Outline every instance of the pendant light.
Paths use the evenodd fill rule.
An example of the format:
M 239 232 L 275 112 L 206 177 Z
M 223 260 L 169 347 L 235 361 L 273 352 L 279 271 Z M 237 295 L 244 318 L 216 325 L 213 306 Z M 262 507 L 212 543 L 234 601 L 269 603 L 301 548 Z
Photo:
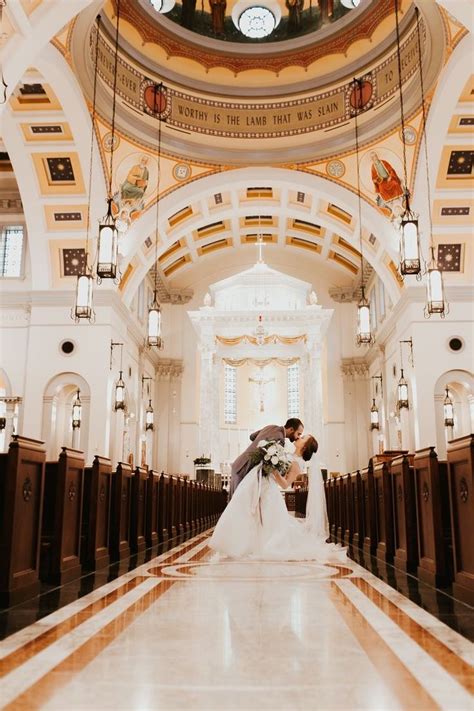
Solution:
M 395 8 L 397 51 L 398 75 L 398 82 L 400 102 L 401 126 L 401 136 L 403 152 L 404 186 L 404 211 L 400 220 L 400 271 L 402 275 L 416 275 L 418 279 L 421 279 L 421 265 L 418 220 L 418 215 L 410 208 L 410 194 L 408 186 L 407 154 L 406 150 L 405 131 L 405 118 L 402 82 L 401 50 L 400 43 L 399 14 L 399 0 L 394 0 Z
M 405 409 L 403 408 L 409 409 L 409 400 L 408 383 L 404 377 L 403 356 L 403 352 L 402 348 L 403 344 L 409 344 L 410 348 L 409 362 L 412 366 L 414 365 L 413 356 L 413 343 L 412 338 L 399 341 L 400 351 L 400 369 L 401 375 L 397 387 L 397 404 L 398 410 Z
M 434 314 L 439 314 L 443 319 L 449 312 L 449 305 L 445 298 L 443 278 L 442 273 L 438 266 L 435 256 L 435 246 L 433 240 L 432 205 L 431 194 L 431 184 L 428 163 L 428 151 L 426 125 L 426 113 L 422 54 L 421 45 L 420 18 L 419 9 L 415 5 L 417 38 L 418 62 L 420 74 L 420 82 L 422 105 L 422 136 L 424 144 L 424 154 L 427 189 L 428 215 L 430 234 L 430 259 L 425 272 L 426 280 L 426 302 L 424 312 L 425 318 L 429 318 Z
M 358 119 L 359 109 L 362 108 L 362 81 L 354 78 L 353 82 L 354 86 L 355 104 L 354 122 L 355 134 L 356 159 L 357 181 L 358 210 L 359 228 L 359 236 L 361 263 L 361 296 L 357 308 L 357 330 L 356 341 L 358 346 L 365 344 L 370 345 L 374 340 L 371 330 L 370 307 L 365 295 L 363 251 L 362 226 L 361 192 L 360 183 L 359 146 L 359 134 Z
M 375 397 L 377 393 L 377 388 L 375 388 L 375 392 L 372 401 L 372 405 L 370 411 L 370 430 L 379 430 L 380 426 L 379 411 L 376 404 Z M 374 381 L 380 381 L 381 393 L 383 397 L 383 376 L 381 375 L 371 376 L 372 383 Z
M 89 165 L 88 204 L 87 208 L 86 231 L 85 258 L 83 271 L 77 278 L 74 307 L 71 313 L 71 317 L 77 323 L 85 319 L 91 323 L 95 321 L 95 313 L 93 307 L 93 280 L 92 266 L 89 265 L 89 247 L 90 225 L 90 218 L 92 187 L 93 161 L 96 107 L 99 40 L 101 16 L 97 15 L 97 20 L 95 50 L 94 65 L 93 98 L 91 125 L 91 133 Z
M 120 0 L 116 0 L 116 13 L 117 19 L 116 23 L 113 88 L 111 133 L 110 148 L 109 179 L 107 205 L 107 212 L 104 218 L 100 221 L 99 225 L 97 251 L 97 280 L 100 285 L 102 279 L 116 279 L 117 275 L 118 253 L 118 232 L 112 210 L 112 201 L 113 161 L 115 149 L 115 130 L 116 100 L 118 65 L 119 28 L 120 16 Z
M 148 431 L 153 431 L 154 429 L 154 413 L 151 399 L 149 399 L 149 403 L 147 408 L 145 412 L 145 430 Z
M 148 308 L 147 346 L 163 349 L 164 345 L 162 337 L 162 319 L 161 308 L 158 301 L 158 250 L 159 228 L 159 205 L 160 201 L 159 196 L 160 172 L 161 139 L 162 123 L 162 117 L 159 115 L 157 97 L 163 98 L 165 95 L 163 92 L 163 83 L 154 87 L 154 113 L 158 121 L 158 136 L 157 151 L 158 177 L 157 190 L 156 213 L 155 255 L 154 262 L 154 284 L 153 299 Z
M 73 430 L 79 429 L 81 425 L 82 415 L 82 404 L 80 398 L 80 391 L 78 388 L 75 398 L 73 402 L 72 411 L 72 426 Z
M 112 370 L 113 360 L 113 354 L 114 348 L 119 347 L 120 349 L 120 364 L 119 377 L 115 384 L 114 401 L 114 411 L 125 410 L 125 383 L 123 379 L 123 343 L 111 341 L 110 352 L 110 370 Z
M 448 387 L 446 387 L 445 392 L 445 397 L 443 405 L 444 423 L 445 427 L 454 427 L 454 408 L 452 399 L 451 399 Z
M 375 398 L 373 398 L 373 402 L 372 406 L 370 410 L 370 430 L 379 430 L 380 426 L 379 419 L 379 412 L 375 402 Z
M 405 369 L 401 368 L 401 376 L 398 382 L 397 389 L 398 396 L 397 401 L 397 405 L 399 410 L 405 408 L 409 409 L 408 390 L 408 384 L 404 377 L 404 370 Z
M 115 388 L 115 398 L 114 407 L 115 411 L 121 410 L 125 410 L 125 384 L 123 378 L 123 372 L 121 369 L 119 372 L 119 378 L 116 383 Z

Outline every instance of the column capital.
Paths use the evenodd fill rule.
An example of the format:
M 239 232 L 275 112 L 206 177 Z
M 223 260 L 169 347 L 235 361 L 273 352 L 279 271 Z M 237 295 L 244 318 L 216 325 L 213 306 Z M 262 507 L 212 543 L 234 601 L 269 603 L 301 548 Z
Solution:
M 183 372 L 183 364 L 182 360 L 174 359 L 161 359 L 155 369 L 155 372 L 158 380 L 169 380 L 175 378 L 180 378 Z
M 347 378 L 362 379 L 368 378 L 369 372 L 369 367 L 367 362 L 362 358 L 343 358 L 341 361 L 341 369 L 343 376 Z

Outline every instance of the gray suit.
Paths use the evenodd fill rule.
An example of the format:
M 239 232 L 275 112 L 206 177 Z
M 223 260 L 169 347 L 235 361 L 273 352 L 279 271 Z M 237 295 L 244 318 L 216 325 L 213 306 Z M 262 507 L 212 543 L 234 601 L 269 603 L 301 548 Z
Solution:
M 233 463 L 231 469 L 230 495 L 231 497 L 242 480 L 252 468 L 251 459 L 251 455 L 258 447 L 258 442 L 263 439 L 268 440 L 274 440 L 279 441 L 283 446 L 285 441 L 285 429 L 283 426 L 269 425 L 255 432 L 250 435 L 251 443 L 244 452 L 239 455 Z

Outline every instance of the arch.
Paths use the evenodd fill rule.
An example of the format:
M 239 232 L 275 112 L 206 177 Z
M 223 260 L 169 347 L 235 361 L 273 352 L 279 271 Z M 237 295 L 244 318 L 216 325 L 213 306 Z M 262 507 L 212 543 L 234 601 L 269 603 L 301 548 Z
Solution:
M 439 376 L 434 388 L 434 398 L 437 445 L 438 456 L 443 459 L 446 455 L 446 446 L 447 438 L 462 436 L 468 434 L 474 430 L 474 375 L 466 370 L 457 370 L 453 369 L 445 372 Z M 451 433 L 444 426 L 444 419 L 443 404 L 447 387 L 454 405 L 454 426 Z
M 25 118 L 21 112 L 15 112 L 9 103 L 8 110 L 4 112 L 2 119 L 3 140 L 13 166 L 15 176 L 22 200 L 28 238 L 28 251 L 31 262 L 35 267 L 31 272 L 32 287 L 36 289 L 50 289 L 52 284 L 52 272 L 49 239 L 60 238 L 65 241 L 70 238 L 78 240 L 78 231 L 68 233 L 67 225 L 60 234 L 47 232 L 44 206 L 50 204 L 52 195 L 43 195 L 33 161 L 33 156 L 38 150 L 37 144 L 26 143 L 20 124 Z M 42 79 L 51 86 L 61 106 L 62 118 L 70 127 L 73 138 L 67 145 L 68 152 L 77 154 L 85 187 L 83 192 L 68 196 L 69 203 L 78 205 L 87 202 L 91 127 L 90 113 L 76 77 L 65 59 L 53 45 L 48 45 L 37 55 L 34 67 L 41 75 Z M 105 209 L 106 201 L 105 181 L 97 145 L 95 145 L 93 165 L 93 188 L 91 196 L 91 209 L 90 224 L 95 225 Z M 41 145 L 41 150 L 64 151 L 64 147 L 45 143 Z M 59 194 L 57 198 L 60 203 L 64 201 L 64 196 Z
M 467 82 L 472 71 L 472 57 L 474 53 L 474 35 L 470 33 L 464 37 L 455 49 L 440 76 L 428 114 L 426 126 L 426 137 L 429 154 L 428 174 L 432 188 L 432 201 L 436 196 L 436 184 L 442 153 L 447 141 L 449 126 L 463 89 Z M 413 206 L 420 214 L 421 235 L 426 256 L 430 232 L 430 227 L 427 210 L 425 154 L 423 145 L 419 153 L 416 168 L 416 176 L 414 185 Z M 433 204 L 428 207 L 433 210 Z
M 328 202 L 335 202 L 352 215 L 356 215 L 358 207 L 357 195 L 346 188 L 321 176 L 291 169 L 260 166 L 236 169 L 206 176 L 167 195 L 160 200 L 159 235 L 166 234 L 166 222 L 168 217 L 191 203 L 195 203 L 223 190 L 240 191 L 255 182 L 273 186 L 286 193 L 290 185 L 293 191 L 309 192 L 318 201 L 322 199 Z M 374 207 L 362 199 L 362 227 L 375 234 L 379 242 L 377 253 L 366 250 L 364 255 L 383 280 L 393 302 L 399 299 L 399 290 L 388 267 L 383 262 L 383 256 L 388 255 L 393 261 L 398 262 L 398 235 L 392 224 Z M 121 250 L 123 258 L 121 267 L 123 274 L 130 262 L 135 261 L 135 270 L 125 287 L 123 293 L 125 302 L 129 304 L 143 279 L 154 263 L 154 249 L 146 256 L 140 251 L 145 237 L 156 232 L 156 211 L 148 209 L 132 226 L 122 243 Z M 234 201 L 219 211 L 213 211 L 210 220 L 243 216 L 248 207 L 238 207 Z M 358 225 L 352 231 L 341 224 L 338 233 L 355 246 Z M 164 253 L 174 241 L 180 238 L 180 230 L 175 230 L 172 237 L 165 240 L 159 245 L 158 256 Z M 307 210 L 298 215 L 298 206 L 293 206 L 295 215 L 308 220 Z M 264 202 L 265 210 L 271 215 L 277 204 L 270 205 Z M 192 228 L 189 223 L 181 229 L 187 234 Z M 323 222 L 324 217 L 319 214 L 309 216 Z M 255 205 L 254 210 L 260 207 Z
M 7 98 L 9 97 L 26 70 L 35 63 L 35 57 L 74 17 L 86 7 L 95 3 L 98 9 L 103 4 L 102 0 L 50 0 L 42 3 L 28 17 L 21 3 L 17 2 L 8 3 L 7 10 L 16 29 L 0 52 L 0 63 L 3 67 L 3 73 L 7 86 Z M 3 103 L 0 107 L 0 117 L 5 107 Z
M 48 459 L 56 459 L 62 446 L 72 446 L 85 450 L 88 440 L 90 413 L 90 386 L 83 376 L 74 372 L 62 372 L 51 378 L 44 390 L 43 399 L 42 438 L 46 443 Z M 80 397 L 82 404 L 82 417 L 81 426 L 77 436 L 73 437 L 72 424 L 71 420 L 72 404 L 78 390 L 80 391 Z

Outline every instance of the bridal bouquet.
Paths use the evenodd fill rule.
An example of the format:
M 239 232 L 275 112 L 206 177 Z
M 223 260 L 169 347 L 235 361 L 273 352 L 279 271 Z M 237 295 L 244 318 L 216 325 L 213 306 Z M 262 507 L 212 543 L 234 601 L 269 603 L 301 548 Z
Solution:
M 281 476 L 285 476 L 291 464 L 287 453 L 284 448 L 279 442 L 272 440 L 259 440 L 257 449 L 252 455 L 251 462 L 253 467 L 261 463 L 262 474 L 267 477 L 272 471 L 276 470 Z

